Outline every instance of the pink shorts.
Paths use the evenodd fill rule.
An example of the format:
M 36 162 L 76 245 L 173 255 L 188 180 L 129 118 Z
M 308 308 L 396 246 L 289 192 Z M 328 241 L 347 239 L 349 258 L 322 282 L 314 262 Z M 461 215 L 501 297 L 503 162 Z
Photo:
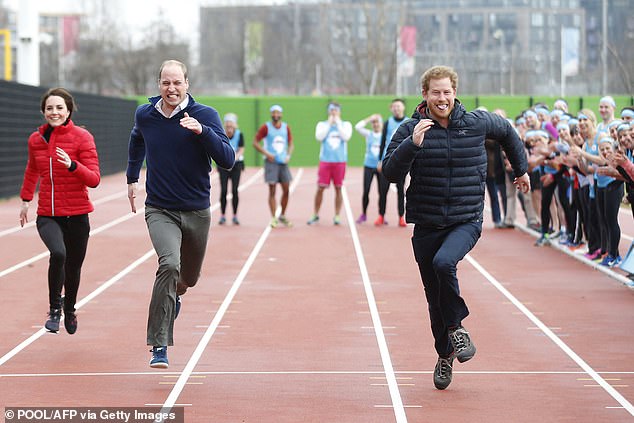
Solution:
M 346 169 L 346 162 L 320 162 L 318 172 L 318 185 L 321 187 L 328 187 L 332 180 L 334 187 L 342 187 Z

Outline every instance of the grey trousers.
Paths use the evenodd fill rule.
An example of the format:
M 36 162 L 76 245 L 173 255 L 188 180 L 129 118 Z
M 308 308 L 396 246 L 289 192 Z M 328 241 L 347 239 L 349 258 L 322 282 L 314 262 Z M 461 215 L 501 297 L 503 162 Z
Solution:
M 206 249 L 210 225 L 211 215 L 210 209 L 191 211 L 180 211 L 168 210 L 147 206 L 145 213 L 145 218 L 152 243 L 158 257 L 158 265 L 149 310 L 147 329 L 147 346 L 173 346 L 173 333 L 177 288 L 177 284 L 181 295 L 189 287 L 193 287 L 198 281 Z

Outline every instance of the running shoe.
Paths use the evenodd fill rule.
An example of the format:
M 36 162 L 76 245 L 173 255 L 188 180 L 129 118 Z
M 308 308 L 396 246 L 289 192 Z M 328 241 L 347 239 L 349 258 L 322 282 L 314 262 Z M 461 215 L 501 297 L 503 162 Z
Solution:
M 233 224 L 236 225 L 240 225 L 240 223 L 237 217 L 238 216 L 234 216 L 232 219 Z
M 585 254 L 584 255 L 585 258 L 589 260 L 595 260 L 600 257 L 601 257 L 601 251 L 602 250 L 598 249 L 593 252 L 589 252 Z
M 454 350 L 454 355 L 460 363 L 468 361 L 475 355 L 476 351 L 475 346 L 471 340 L 469 334 L 464 327 L 460 326 L 452 330 L 449 330 L 449 338 Z
M 317 214 L 313 214 L 309 220 L 307 222 L 308 225 L 312 225 L 318 222 L 319 220 L 319 216 Z
M 616 261 L 617 258 L 610 255 L 606 255 L 599 263 L 599 265 L 608 267 L 612 267 L 611 263 L 615 261 Z
M 334 226 L 335 225 L 340 225 L 341 221 L 341 220 L 339 215 L 335 215 L 333 219 Z
M 64 326 L 68 334 L 74 334 L 77 330 L 77 326 L 78 326 L 76 314 L 73 312 L 65 312 L 64 315 Z
M 387 222 L 385 220 L 383 215 L 379 215 L 376 220 L 375 219 L 374 225 L 378 227 L 378 226 L 382 226 L 387 224 Z
M 454 357 L 453 355 L 448 358 L 439 357 L 437 363 L 435 367 L 433 378 L 435 387 L 440 390 L 444 390 L 448 387 L 452 380 L 452 366 Z
M 49 316 L 45 324 L 45 328 L 49 331 L 55 333 L 59 331 L 59 328 L 61 316 L 61 309 L 50 309 L 48 316 Z
M 406 221 L 405 220 L 404 216 L 400 216 L 399 221 L 399 227 L 406 227 L 407 225 Z
M 270 222 L 271 229 L 272 228 L 276 228 L 278 225 L 278 219 L 275 217 L 273 217 Z
M 289 221 L 284 215 L 280 215 L 279 218 L 279 223 L 280 223 L 286 227 L 291 227 L 293 226 L 292 222 Z
M 224 225 L 226 223 L 226 219 L 224 215 L 220 217 L 218 224 L 220 225 Z
M 366 222 L 367 218 L 366 214 L 361 214 L 357 220 L 356 221 L 357 224 L 361 224 L 365 222 Z
M 616 256 L 613 261 L 610 262 L 609 267 L 617 267 L 622 261 L 622 260 L 621 256 Z
M 154 346 L 150 352 L 152 352 L 152 357 L 150 361 L 150 367 L 154 368 L 158 368 L 167 369 L 169 365 L 167 355 L 167 346 L 159 346 L 161 347 Z
M 549 244 L 549 235 L 547 234 L 542 234 L 537 240 L 534 245 L 537 246 L 543 246 Z
M 176 319 L 179 315 L 181 308 L 181 306 L 182 304 L 180 295 L 177 295 L 176 298 L 175 308 L 174 319 Z

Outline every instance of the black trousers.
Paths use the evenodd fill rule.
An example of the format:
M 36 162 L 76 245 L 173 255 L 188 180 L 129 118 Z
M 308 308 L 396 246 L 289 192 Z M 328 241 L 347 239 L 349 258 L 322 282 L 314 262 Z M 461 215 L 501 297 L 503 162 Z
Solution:
M 90 230 L 88 214 L 74 216 L 57 217 L 38 216 L 36 222 L 37 229 L 42 240 L 50 252 L 48 274 L 49 302 L 50 308 L 58 310 L 61 306 L 61 293 L 63 287 L 65 292 L 64 313 L 74 313 L 80 281 L 81 268 L 85 257 Z
M 240 177 L 244 166 L 243 162 L 236 162 L 233 168 L 230 170 L 223 169 L 218 167 L 220 181 L 221 187 L 220 198 L 221 214 L 224 215 L 226 210 L 228 189 L 228 181 L 231 180 L 232 190 L 232 202 L 233 214 L 236 215 L 238 207 L 239 199 L 238 190 L 240 181 Z
M 367 210 L 369 203 L 369 194 L 372 182 L 376 176 L 377 184 L 377 192 L 379 196 L 379 212 L 381 209 L 381 205 L 380 201 L 381 197 L 381 180 L 382 176 L 376 168 L 364 166 L 363 186 L 362 205 L 363 214 L 367 214 Z M 379 213 L 385 215 L 385 199 L 382 204 L 383 206 L 383 213 Z M 385 181 L 387 184 L 387 180 L 383 178 Z
M 379 180 L 379 215 L 385 215 L 386 209 L 387 196 L 390 187 L 390 183 L 384 175 L 380 173 Z M 404 216 L 405 212 L 405 191 L 404 193 L 405 178 L 402 180 L 396 183 L 397 188 L 398 208 L 398 212 L 399 216 Z
M 482 221 L 459 224 L 449 228 L 442 229 L 426 228 L 419 225 L 415 226 L 412 242 L 415 259 L 417 261 L 427 300 L 432 332 L 435 342 L 435 348 L 439 356 L 448 357 L 453 351 L 448 335 L 448 329 L 458 326 L 470 314 L 466 304 L 461 296 L 457 276 L 457 265 L 475 245 L 481 235 L 482 227 Z

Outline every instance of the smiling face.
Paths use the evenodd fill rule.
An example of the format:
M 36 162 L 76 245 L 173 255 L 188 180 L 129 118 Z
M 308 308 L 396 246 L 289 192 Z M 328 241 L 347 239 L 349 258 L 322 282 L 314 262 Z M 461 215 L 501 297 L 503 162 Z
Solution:
M 429 86 L 427 89 L 423 88 L 422 94 L 427 103 L 428 109 L 431 117 L 441 123 L 447 123 L 450 115 L 454 107 L 456 95 L 456 90 L 453 86 L 449 77 L 438 79 L 431 79 L 429 82 Z
M 184 101 L 187 95 L 188 86 L 188 80 L 185 76 L 181 66 L 174 64 L 168 64 L 162 69 L 159 81 L 159 87 L 164 109 L 169 112 L 173 111 L 176 107 Z
M 612 143 L 610 142 L 601 142 L 599 145 L 599 151 L 602 157 L 609 160 L 614 152 Z
M 48 124 L 52 127 L 56 127 L 64 124 L 70 115 L 68 108 L 64 99 L 59 96 L 51 95 L 46 99 L 43 112 L 46 120 Z

